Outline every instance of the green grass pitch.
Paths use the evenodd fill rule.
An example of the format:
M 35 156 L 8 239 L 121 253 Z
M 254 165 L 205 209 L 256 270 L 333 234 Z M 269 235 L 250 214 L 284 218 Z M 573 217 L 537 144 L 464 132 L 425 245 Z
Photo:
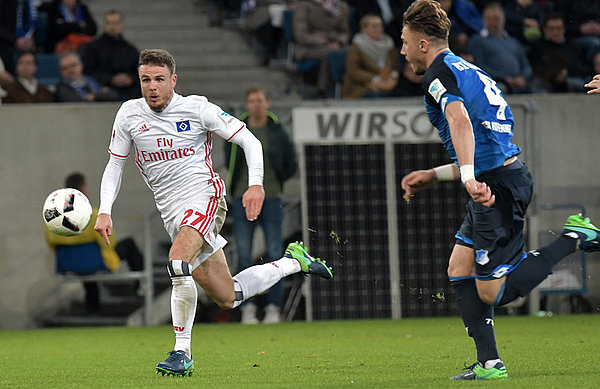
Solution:
M 496 333 L 500 353 L 509 371 L 509 380 L 500 382 L 452 382 L 447 378 L 460 372 L 464 362 L 473 363 L 476 356 L 472 340 L 467 336 L 459 318 L 304 322 L 285 323 L 273 325 L 243 326 L 239 324 L 195 324 L 193 331 L 193 349 L 196 370 L 190 378 L 155 375 L 154 365 L 164 359 L 173 345 L 174 336 L 169 326 L 142 328 L 95 328 L 0 331 L 1 357 L 0 388 L 327 388 L 456 388 L 461 387 L 514 388 L 596 388 L 600 386 L 598 359 L 600 355 L 600 314 L 544 317 L 496 317 Z

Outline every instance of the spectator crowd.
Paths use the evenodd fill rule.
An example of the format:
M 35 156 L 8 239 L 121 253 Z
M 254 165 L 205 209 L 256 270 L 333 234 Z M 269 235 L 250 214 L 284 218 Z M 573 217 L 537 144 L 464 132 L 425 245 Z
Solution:
M 568 0 L 438 0 L 451 19 L 450 49 L 460 56 L 482 68 L 494 78 L 504 93 L 543 93 L 584 92 L 583 84 L 600 70 L 600 2 L 596 0 L 572 1 Z M 346 60 L 342 92 L 343 98 L 421 95 L 420 78 L 414 74 L 402 58 L 389 52 L 389 43 L 398 54 L 402 44 L 401 37 L 403 14 L 413 0 L 245 0 L 240 2 L 242 25 L 256 36 L 260 53 L 271 57 L 262 61 L 266 65 L 278 56 L 290 56 L 289 48 L 293 47 L 291 58 L 298 71 L 304 73 L 308 59 L 319 63 L 311 68 L 316 75 L 313 79 L 316 91 L 311 97 L 332 97 L 332 77 L 329 51 L 342 51 Z M 281 37 L 278 52 L 273 40 L 265 41 L 262 33 L 264 29 L 286 31 L 285 18 L 278 16 L 283 12 L 293 13 L 288 28 L 294 33 L 287 36 L 281 32 L 271 36 Z M 381 86 L 382 78 L 389 77 L 384 91 Z M 265 44 L 269 50 L 260 50 Z M 255 22 L 260 14 L 260 22 Z
M 253 39 L 253 45 L 265 66 L 281 61 L 299 73 L 312 90 L 305 97 L 334 97 L 334 83 L 342 90 L 336 97 L 351 98 L 422 95 L 419 76 L 415 75 L 400 54 L 403 13 L 413 0 L 228 0 L 209 2 L 208 15 L 211 26 L 221 26 L 225 17 L 233 18 Z M 138 50 L 123 37 L 123 17 L 119 11 L 111 10 L 104 15 L 102 33 L 86 4 L 80 0 L 0 0 L 0 101 L 4 103 L 23 103 L 57 101 L 122 101 L 140 96 L 136 71 Z M 439 0 L 452 22 L 450 49 L 487 72 L 495 79 L 504 93 L 546 93 L 583 92 L 585 82 L 600 71 L 600 0 Z M 57 63 L 58 80 L 38 79 L 36 75 L 46 70 L 47 62 L 39 60 L 50 57 Z M 343 63 L 332 63 L 334 57 L 343 59 Z
M 98 28 L 93 16 L 86 5 L 81 0 L 0 0 L 0 103 L 123 101 L 136 97 L 141 97 L 137 77 L 138 49 L 122 37 L 123 17 L 118 10 L 109 10 L 104 16 L 104 30 L 97 36 Z M 38 73 L 53 73 L 54 69 L 57 73 L 42 80 L 35 77 Z

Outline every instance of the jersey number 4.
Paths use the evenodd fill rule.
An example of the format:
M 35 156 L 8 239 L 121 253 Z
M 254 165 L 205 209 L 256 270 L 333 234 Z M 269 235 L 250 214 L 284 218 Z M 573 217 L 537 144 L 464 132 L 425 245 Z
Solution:
M 202 214 L 198 211 L 196 211 L 192 209 L 189 209 L 184 212 L 184 216 L 181 222 L 180 226 L 189 225 L 193 227 L 194 227 L 200 223 L 206 216 Z
M 498 120 L 506 120 L 505 114 L 505 110 L 508 105 L 501 93 L 500 89 L 496 86 L 496 82 L 486 75 L 482 73 L 478 72 L 477 73 L 480 79 L 484 85 L 484 92 L 487 98 L 490 105 L 498 107 L 497 111 L 496 116 Z

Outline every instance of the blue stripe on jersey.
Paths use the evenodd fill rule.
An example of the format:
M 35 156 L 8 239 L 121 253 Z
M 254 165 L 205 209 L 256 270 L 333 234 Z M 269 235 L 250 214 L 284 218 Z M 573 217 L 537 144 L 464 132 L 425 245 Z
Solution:
M 453 160 L 457 160 L 444 110 L 447 104 L 453 101 L 462 101 L 469 114 L 473 128 L 475 140 L 475 175 L 502 166 L 505 160 L 520 153 L 520 149 L 511 142 L 513 135 L 514 119 L 512 113 L 501 92 L 487 73 L 450 52 L 446 51 L 438 55 L 425 73 L 423 81 L 423 87 L 426 91 L 425 102 L 426 110 L 431 123 L 437 128 L 443 144 Z M 435 93 L 440 90 L 440 85 L 443 85 L 444 94 Z

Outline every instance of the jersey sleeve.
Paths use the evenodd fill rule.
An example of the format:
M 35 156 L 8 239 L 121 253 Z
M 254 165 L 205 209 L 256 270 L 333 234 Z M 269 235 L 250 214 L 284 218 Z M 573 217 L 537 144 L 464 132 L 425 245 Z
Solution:
M 119 158 L 127 158 L 130 152 L 132 141 L 130 133 L 126 129 L 125 123 L 126 113 L 126 108 L 123 104 L 117 113 L 113 126 L 108 152 L 113 156 Z
M 454 101 L 460 101 L 464 102 L 462 95 L 458 86 L 457 80 L 455 75 L 449 67 L 442 61 L 436 61 L 431 67 L 424 78 L 423 82 L 426 92 L 426 98 L 429 104 L 437 106 L 444 113 L 447 104 Z
M 223 110 L 218 106 L 205 100 L 205 102 L 202 106 L 200 116 L 206 129 L 213 132 L 229 142 L 231 142 L 234 136 L 244 129 L 246 128 L 245 123 Z

